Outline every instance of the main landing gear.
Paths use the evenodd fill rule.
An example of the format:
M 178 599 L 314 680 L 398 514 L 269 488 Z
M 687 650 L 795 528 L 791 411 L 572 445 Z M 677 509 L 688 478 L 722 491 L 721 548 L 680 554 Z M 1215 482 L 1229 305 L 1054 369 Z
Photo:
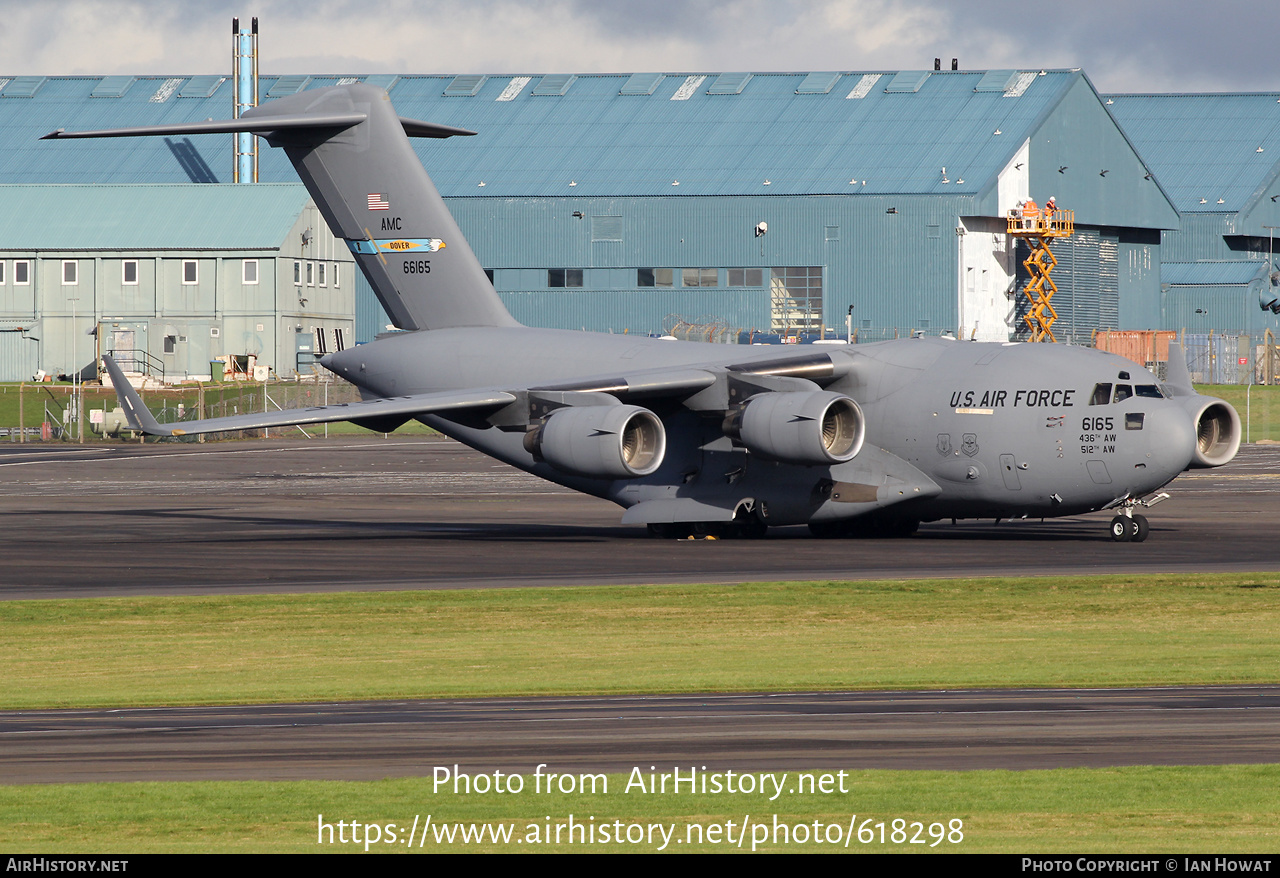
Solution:
M 1169 497 L 1167 493 L 1162 492 L 1149 500 L 1127 499 L 1121 504 L 1119 512 L 1111 521 L 1109 527 L 1112 541 L 1123 542 L 1143 542 L 1147 538 L 1150 528 L 1147 518 L 1133 511 L 1137 506 L 1149 507 Z

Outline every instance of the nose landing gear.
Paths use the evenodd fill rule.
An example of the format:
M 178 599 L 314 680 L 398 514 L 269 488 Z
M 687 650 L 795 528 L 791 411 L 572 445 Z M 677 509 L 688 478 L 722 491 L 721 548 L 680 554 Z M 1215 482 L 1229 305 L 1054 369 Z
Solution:
M 1139 506 L 1148 508 L 1170 497 L 1167 493 L 1162 492 L 1147 500 L 1128 498 L 1120 506 L 1119 513 L 1111 520 L 1109 530 L 1113 541 L 1122 542 L 1143 542 L 1147 538 L 1150 528 L 1147 518 L 1133 511 Z

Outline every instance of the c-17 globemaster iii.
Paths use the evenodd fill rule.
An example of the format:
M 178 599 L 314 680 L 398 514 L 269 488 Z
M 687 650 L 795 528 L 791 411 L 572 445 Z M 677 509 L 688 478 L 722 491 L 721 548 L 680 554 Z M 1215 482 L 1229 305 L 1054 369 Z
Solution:
M 761 537 L 769 526 L 806 524 L 818 536 L 906 535 L 922 522 L 942 519 L 1056 517 L 1113 509 L 1113 539 L 1145 540 L 1149 523 L 1134 511 L 1160 498 L 1159 490 L 1187 468 L 1220 466 L 1233 458 L 1240 442 L 1240 419 L 1230 404 L 1195 393 L 1180 350 L 1172 345 L 1167 381 L 1118 356 L 1072 346 L 914 338 L 847 347 L 751 348 L 524 327 L 510 317 L 410 145 L 408 136 L 445 137 L 473 132 L 398 117 L 385 91 L 359 84 L 305 91 L 255 108 L 236 120 L 46 135 L 48 139 L 251 131 L 285 151 L 334 233 L 344 239 L 399 332 L 323 357 L 322 365 L 361 390 L 362 402 L 160 425 L 110 357 L 103 358 L 134 431 L 169 436 L 347 420 L 384 432 L 415 418 L 486 454 L 559 484 L 616 502 L 626 509 L 622 520 L 663 536 L 699 533 Z

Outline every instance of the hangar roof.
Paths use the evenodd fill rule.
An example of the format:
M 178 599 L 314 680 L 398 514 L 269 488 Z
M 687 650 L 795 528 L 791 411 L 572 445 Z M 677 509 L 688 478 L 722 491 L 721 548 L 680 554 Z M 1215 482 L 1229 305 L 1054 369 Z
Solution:
M 1280 93 L 1214 94 L 1113 95 L 1106 98 L 1108 107 L 1154 173 L 1179 212 L 1237 213 L 1248 209 L 1280 172 Z
M 1083 76 L 1078 70 L 806 73 L 327 76 L 261 77 L 261 99 L 361 79 L 388 89 L 400 115 L 477 130 L 478 137 L 414 143 L 441 192 L 447 196 L 574 196 L 907 193 L 974 196 L 988 188 L 1019 147 Z M 38 143 L 37 138 L 55 128 L 86 129 L 226 118 L 231 115 L 232 83 L 221 77 L 0 77 L 0 183 L 227 182 L 231 176 L 231 136 Z M 278 181 L 297 179 L 278 150 L 262 149 L 260 179 Z
M 264 184 L 244 187 L 212 186 L 186 183 L 145 185 L 0 185 L 0 246 L 5 250 L 251 250 L 278 249 L 310 199 L 302 184 Z

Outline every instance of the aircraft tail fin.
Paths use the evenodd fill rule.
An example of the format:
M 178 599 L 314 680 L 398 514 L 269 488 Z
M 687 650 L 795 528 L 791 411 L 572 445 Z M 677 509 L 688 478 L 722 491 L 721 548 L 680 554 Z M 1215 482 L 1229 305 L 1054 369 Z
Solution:
M 301 92 L 254 108 L 236 120 L 82 132 L 54 131 L 47 139 L 252 131 L 285 151 L 334 234 L 344 239 L 394 325 L 403 329 L 431 329 L 467 326 L 518 326 L 506 310 L 410 144 L 409 135 L 438 138 L 475 132 L 397 117 L 386 91 L 370 86 L 355 84 Z
M 1181 343 L 1172 340 L 1169 344 L 1169 348 L 1165 386 L 1176 396 L 1192 396 L 1197 395 L 1193 386 L 1185 355 Z

